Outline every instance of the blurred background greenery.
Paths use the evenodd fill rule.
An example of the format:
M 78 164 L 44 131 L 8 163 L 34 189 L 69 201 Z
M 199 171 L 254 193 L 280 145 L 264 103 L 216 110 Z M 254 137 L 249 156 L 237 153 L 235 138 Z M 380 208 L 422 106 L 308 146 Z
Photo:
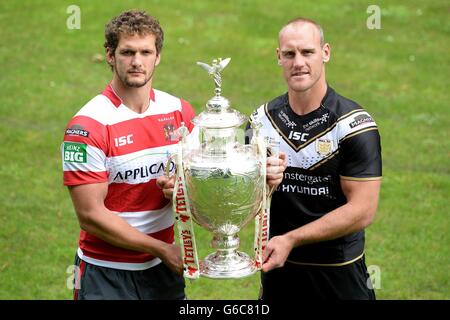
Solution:
M 6 0 L 0 2 L 0 139 L 0 299 L 72 299 L 72 292 L 66 287 L 77 244 L 79 226 L 67 191 L 62 185 L 62 172 L 59 148 L 67 122 L 85 103 L 102 90 L 111 78 L 111 71 L 103 59 L 104 25 L 123 10 L 134 8 L 145 9 L 160 20 L 166 35 L 161 63 L 156 71 L 154 86 L 189 101 L 199 112 L 212 94 L 212 84 L 195 61 L 207 62 L 217 57 L 231 57 L 232 61 L 224 72 L 223 93 L 236 109 L 248 114 L 258 106 L 286 91 L 275 54 L 279 28 L 297 15 L 315 19 L 324 27 L 326 41 L 331 42 L 332 58 L 327 67 L 328 83 L 340 93 L 360 103 L 376 119 L 382 138 L 384 177 L 378 214 L 366 233 L 366 263 L 379 272 L 377 295 L 378 299 L 449 299 L 449 235 L 450 155 L 448 93 L 450 24 L 448 17 L 450 7 L 448 1 L 319 1 L 264 0 L 232 1 L 180 1 L 170 0 L 122 1 L 20 1 Z M 186 284 L 189 299 L 256 299 L 259 291 L 259 275 L 239 280 L 211 280 L 203 278 Z M 378 5 L 381 10 L 381 29 L 368 30 L 366 22 L 370 15 L 367 11 L 368 5 Z M 67 8 L 74 3 L 81 12 L 81 29 L 67 29 Z M 196 227 L 201 258 L 210 252 L 210 235 Z M 249 225 L 241 234 L 244 249 L 251 253 L 253 225 Z

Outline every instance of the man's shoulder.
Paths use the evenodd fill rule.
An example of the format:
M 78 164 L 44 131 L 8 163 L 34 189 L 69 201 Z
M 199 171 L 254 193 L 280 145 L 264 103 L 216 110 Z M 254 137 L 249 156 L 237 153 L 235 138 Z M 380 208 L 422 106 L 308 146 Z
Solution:
M 92 112 L 93 109 L 103 108 L 107 108 L 113 106 L 113 103 L 106 96 L 102 94 L 98 94 L 91 99 L 83 106 L 82 107 L 77 114 L 82 113 L 87 113 Z
M 154 100 L 158 103 L 163 103 L 178 102 L 187 103 L 185 100 L 170 93 L 157 89 L 153 88 L 154 96 Z
M 358 103 L 337 93 L 332 89 L 331 93 L 327 92 L 327 96 L 324 102 L 326 108 L 328 108 L 334 115 L 332 122 L 337 124 L 336 129 L 337 134 L 340 141 L 344 141 L 361 133 L 365 133 L 369 131 L 377 131 L 377 125 L 373 117 Z
M 70 140 L 74 137 L 77 139 L 95 139 L 99 135 L 104 135 L 106 125 L 105 118 L 105 114 L 109 114 L 107 110 L 109 107 L 107 98 L 101 95 L 97 95 L 89 101 L 71 118 L 66 127 L 65 132 L 64 140 Z
M 179 97 L 173 95 L 164 91 L 152 88 L 154 96 L 152 98 L 157 106 L 151 113 L 168 113 L 178 111 L 182 113 L 186 117 L 190 119 L 195 116 L 195 112 L 191 104 L 185 100 Z
M 283 95 L 278 96 L 266 103 L 266 109 L 269 111 L 275 110 L 286 105 L 288 102 L 288 97 L 287 93 L 281 94 Z
M 278 109 L 284 105 L 286 104 L 287 94 L 285 93 L 261 105 L 252 113 L 251 118 L 252 119 L 260 119 L 267 116 L 266 112 L 272 112 Z
M 359 111 L 365 111 L 363 107 L 357 102 L 338 93 L 334 89 L 330 88 L 329 92 L 327 92 L 327 96 L 324 102 L 325 107 L 334 113 L 339 118 L 346 116 Z
M 88 118 L 97 122 L 101 123 L 102 125 L 106 125 L 106 120 L 109 114 L 115 107 L 107 97 L 101 94 L 98 94 L 90 100 L 83 106 L 81 108 L 73 117 L 71 121 L 76 118 L 83 117 Z

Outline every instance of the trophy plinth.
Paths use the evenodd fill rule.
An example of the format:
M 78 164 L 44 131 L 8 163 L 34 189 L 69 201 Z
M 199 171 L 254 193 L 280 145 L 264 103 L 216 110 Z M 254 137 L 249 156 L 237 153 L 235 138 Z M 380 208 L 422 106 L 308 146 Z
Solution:
M 250 256 L 243 252 L 238 251 L 240 241 L 236 231 L 234 235 L 215 234 L 211 243 L 211 246 L 217 251 L 208 255 L 204 260 L 200 262 L 200 271 L 203 276 L 211 278 L 240 278 L 249 276 L 253 274 L 257 271 L 254 261 Z

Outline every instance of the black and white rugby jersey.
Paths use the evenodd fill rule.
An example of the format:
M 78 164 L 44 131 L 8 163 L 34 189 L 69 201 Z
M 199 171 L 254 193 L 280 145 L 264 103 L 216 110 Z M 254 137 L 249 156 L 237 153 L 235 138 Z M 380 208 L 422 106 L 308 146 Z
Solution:
M 283 180 L 272 198 L 270 226 L 270 237 L 280 235 L 304 225 L 345 204 L 346 200 L 340 184 L 340 179 L 357 180 L 373 180 L 382 179 L 380 138 L 376 124 L 371 116 L 356 103 L 341 96 L 329 86 L 319 108 L 306 115 L 297 115 L 290 107 L 287 93 L 259 107 L 251 116 L 251 121 L 262 121 L 264 135 L 280 141 L 280 151 L 286 152 L 287 166 Z M 294 262 L 310 264 L 344 264 L 361 256 L 364 250 L 364 230 L 338 239 L 298 247 L 293 250 L 287 260 Z

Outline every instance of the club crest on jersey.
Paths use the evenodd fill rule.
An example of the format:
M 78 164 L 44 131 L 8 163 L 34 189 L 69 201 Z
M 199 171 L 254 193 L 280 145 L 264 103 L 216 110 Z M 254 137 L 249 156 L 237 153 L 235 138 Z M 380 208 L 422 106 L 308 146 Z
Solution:
M 331 140 L 327 139 L 319 139 L 317 140 L 316 141 L 316 151 L 319 155 L 323 156 L 327 156 L 331 154 L 333 150 L 333 143 Z
M 166 141 L 174 141 L 178 140 L 176 138 L 175 128 L 173 124 L 169 123 L 170 124 L 165 124 L 163 127 L 165 138 Z

